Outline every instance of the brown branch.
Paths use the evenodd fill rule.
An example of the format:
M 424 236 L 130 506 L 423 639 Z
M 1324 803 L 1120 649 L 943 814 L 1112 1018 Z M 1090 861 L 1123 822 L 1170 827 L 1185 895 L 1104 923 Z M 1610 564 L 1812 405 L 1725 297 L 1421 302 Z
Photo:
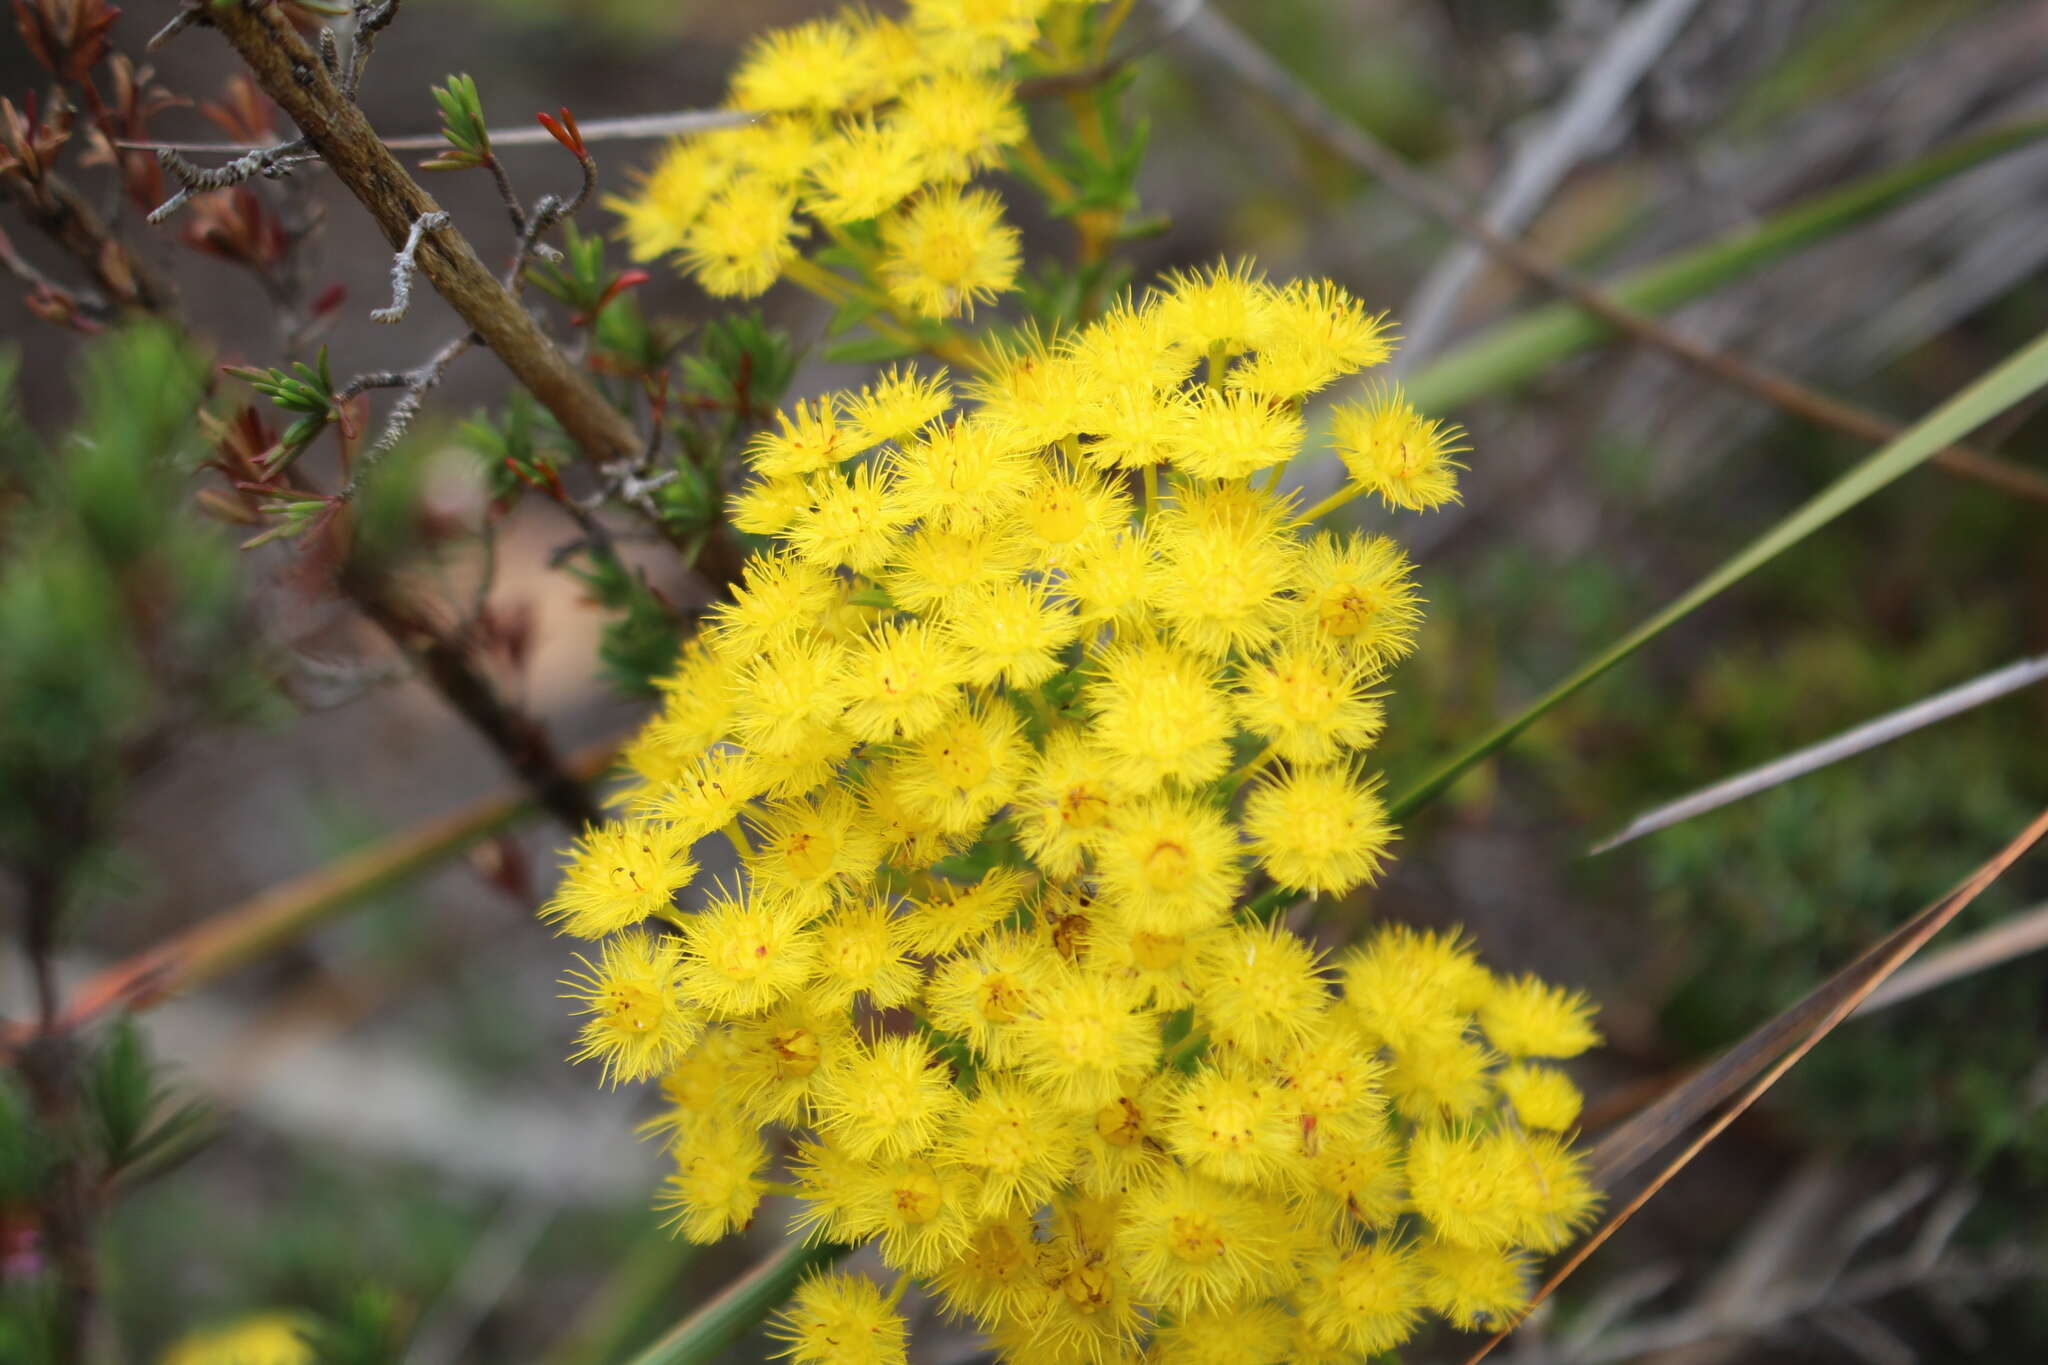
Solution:
M 442 210 L 379 138 L 364 115 L 275 6 L 209 5 L 204 21 L 221 33 L 249 68 L 259 87 L 290 116 L 312 148 L 376 221 L 394 252 L 403 247 L 417 219 Z M 418 269 L 480 339 L 552 415 L 588 457 L 600 463 L 637 456 L 643 441 L 633 426 L 543 332 L 536 321 L 485 266 L 466 238 L 451 224 L 428 237 L 417 254 Z
M 417 663 L 437 691 L 489 742 L 514 772 L 531 787 L 539 803 L 574 834 L 603 818 L 585 783 L 564 768 L 544 727 L 532 715 L 508 701 L 475 667 L 468 642 L 436 621 L 430 609 L 408 599 L 389 572 L 354 563 L 343 566 L 337 577 L 345 594 L 403 651 Z
M 0 182 L 19 205 L 27 218 L 84 268 L 108 300 L 123 309 L 157 312 L 169 307 L 176 299 L 172 286 L 115 235 L 89 203 L 56 172 L 45 170 L 32 181 L 19 174 L 0 175 Z
M 1524 277 L 1562 296 L 1634 341 L 1665 353 L 1725 385 L 1743 390 L 1786 413 L 1881 444 L 1898 436 L 1903 428 L 1881 415 L 1834 398 L 1744 358 L 1707 346 L 1612 298 L 1517 238 L 1498 232 L 1464 206 L 1458 198 L 1326 103 L 1214 8 L 1206 8 L 1182 26 L 1181 37 L 1244 83 L 1265 96 L 1304 132 L 1358 170 L 1375 177 L 1404 200 L 1480 246 Z M 2048 474 L 1958 445 L 1935 453 L 1930 462 L 1953 474 L 1991 485 L 2012 494 L 2048 503 Z

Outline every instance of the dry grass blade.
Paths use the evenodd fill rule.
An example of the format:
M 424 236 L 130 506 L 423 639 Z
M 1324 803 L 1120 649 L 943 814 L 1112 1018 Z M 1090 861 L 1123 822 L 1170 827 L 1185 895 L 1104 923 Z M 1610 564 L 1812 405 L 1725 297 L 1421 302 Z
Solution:
M 1467 1365 L 1476 1365 L 1644 1205 L 1901 966 L 2048 832 L 2048 810 L 2044 810 L 2010 843 L 1951 892 L 1922 910 L 1801 1000 L 1776 1016 L 1601 1142 L 1594 1148 L 1591 1174 L 1596 1184 L 1609 1189 L 1732 1095 L 1736 1099 L 1597 1230 L 1540 1287 L 1523 1313 L 1468 1358 Z
M 1862 1001 L 1852 1016 L 1861 1018 L 1958 980 L 2048 948 L 2048 901 L 2019 912 L 1898 973 Z
M 1588 849 L 1589 856 L 1605 853 L 1641 837 L 1779 785 L 1922 728 L 2010 694 L 2048 678 L 2048 654 L 2015 663 L 1899 709 L 1813 745 L 1798 750 L 1635 817 L 1623 830 Z
M 1247 86 L 1263 94 L 1306 134 L 1356 169 L 1377 179 L 1408 204 L 1452 229 L 1522 276 L 1556 293 L 1617 332 L 1661 352 L 1730 387 L 1742 390 L 1789 415 L 1882 444 L 1900 437 L 1902 428 L 1887 418 L 1842 401 L 1741 356 L 1704 345 L 1583 280 L 1519 238 L 1498 231 L 1467 209 L 1458 197 L 1321 99 L 1265 50 L 1213 9 L 1205 9 L 1182 27 L 1183 39 Z M 1965 448 L 1945 448 L 1933 455 L 1936 463 L 1951 473 L 1994 485 L 2011 494 L 2048 502 L 2048 481 L 2030 468 Z
M 141 1010 L 215 979 L 512 824 L 536 810 L 532 790 L 521 785 L 386 838 L 313 871 L 277 885 L 97 974 L 67 1000 L 60 1022 L 63 1028 L 76 1030 L 115 1010 Z M 614 739 L 591 747 L 572 758 L 566 768 L 574 776 L 587 780 L 608 769 L 619 744 Z M 26 1032 L 20 1025 L 0 1036 L 0 1052 L 19 1044 Z

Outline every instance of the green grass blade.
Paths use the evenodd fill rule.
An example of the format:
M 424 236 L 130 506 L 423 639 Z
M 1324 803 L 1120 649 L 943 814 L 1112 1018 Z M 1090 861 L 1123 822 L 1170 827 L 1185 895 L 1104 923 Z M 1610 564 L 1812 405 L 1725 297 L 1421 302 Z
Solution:
M 733 1341 L 763 1319 L 789 1297 L 805 1274 L 828 1265 L 851 1249 L 840 1245 L 790 1241 L 633 1358 L 631 1365 L 706 1365 L 720 1356 Z
M 1389 810 L 1397 818 L 1404 818 L 1446 791 L 1461 775 L 1507 744 L 1535 721 L 1747 574 L 2048 383 L 2048 334 L 2043 334 L 1846 473 L 1638 628 L 1586 662 L 1538 700 L 1465 749 L 1392 802 Z
M 2048 121 L 2028 121 L 1957 143 L 1902 166 L 1866 178 L 1788 209 L 1750 230 L 1633 271 L 1605 286 L 1612 298 L 1642 313 L 1661 313 L 1762 268 L 1802 248 L 1848 230 L 1939 183 L 2005 153 L 2025 147 L 2048 135 Z M 1405 383 L 1411 399 L 1425 411 L 1447 412 L 1474 398 L 1524 383 L 1557 361 L 1611 338 L 1611 326 L 1565 301 L 1533 309 L 1448 350 Z

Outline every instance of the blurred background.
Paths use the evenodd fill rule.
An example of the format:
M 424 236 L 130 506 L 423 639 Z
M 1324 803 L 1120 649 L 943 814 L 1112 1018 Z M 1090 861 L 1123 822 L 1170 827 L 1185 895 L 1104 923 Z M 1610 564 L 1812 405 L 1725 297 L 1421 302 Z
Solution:
M 1340 943 L 1368 916 L 1470 928 L 1491 964 L 1585 987 L 1600 1003 L 1610 1046 L 1584 1065 L 1590 1128 L 1626 1114 L 1682 1069 L 1735 1040 L 1964 876 L 2017 830 L 2048 794 L 2048 691 L 2038 686 L 1597 858 L 1587 850 L 1645 808 L 2048 648 L 2048 426 L 2026 405 L 1974 439 L 2042 482 L 1998 486 L 1927 466 L 1776 561 L 1561 710 L 1411 828 L 1391 878 L 1317 930 Z M 389 1359 L 594 1365 L 627 1357 L 745 1262 L 671 1241 L 647 1207 L 659 1153 L 632 1137 L 637 1101 L 569 1066 L 562 944 L 533 919 L 568 831 L 534 817 L 142 1021 L 164 1083 L 207 1116 L 116 1208 L 101 1240 L 114 1359 L 155 1360 L 191 1330 L 276 1310 L 365 1323 Z M 1401 319 L 1417 403 L 1472 430 L 1463 507 L 1389 527 L 1413 547 L 1430 613 L 1421 649 L 1398 673 L 1383 768 L 1411 779 L 1635 624 L 1866 454 L 1870 443 L 1812 427 L 1642 347 L 1501 328 L 1551 302 L 1346 163 L 1218 66 L 1186 4 L 1142 9 L 1132 101 L 1151 121 L 1142 206 L 1171 225 L 1134 248 L 1135 277 L 1249 254 L 1274 276 L 1327 275 Z M 2048 120 L 2048 9 L 2029 0 L 1264 0 L 1213 6 L 1343 114 L 1526 240 L 1603 284 L 1711 252 L 1990 133 Z M 2048 969 L 2019 955 L 1845 1025 L 1600 1254 L 1506 1355 L 1541 1361 L 2018 1360 L 2048 1357 Z M 232 557 L 229 702 L 196 710 L 136 759 L 105 854 L 67 924 L 61 963 L 73 983 L 290 878 L 507 788 L 499 761 L 287 544 Z M 1795 248 L 1730 266 L 1668 316 L 1679 332 L 1909 422 L 2039 332 L 2048 309 L 2048 139 L 1843 214 Z M 431 83 L 469 71 L 495 124 L 567 104 L 583 119 L 709 106 L 746 38 L 822 7 L 639 0 L 420 0 L 380 49 L 362 100 L 380 132 L 432 132 Z M 536 509 L 499 526 L 488 593 L 495 678 L 571 752 L 629 729 L 647 708 L 593 668 L 604 613 L 549 558 L 574 529 Z M 389 261 L 353 204 L 316 173 L 291 183 L 291 211 L 309 216 L 314 283 L 345 291 L 323 334 L 341 373 L 386 364 L 392 336 L 365 317 L 386 295 Z M 248 271 L 178 244 L 176 224 L 134 234 L 224 364 L 274 361 L 275 306 Z M 421 506 L 453 526 L 475 525 L 489 492 L 454 426 L 504 389 L 496 366 L 466 357 L 415 428 Z M 0 288 L 23 425 L 50 434 L 80 418 L 75 341 Z M 235 64 L 216 38 L 195 31 L 151 58 L 169 89 L 217 101 Z M 2048 864 L 2036 857 L 1980 899 L 1952 935 L 2005 921 L 2048 897 Z M 449 175 L 431 186 L 483 246 L 507 246 L 485 178 Z M 806 298 L 773 294 L 765 309 L 804 346 L 821 341 L 827 317 Z M 706 300 L 658 266 L 644 310 L 706 317 Z M 0 45 L 0 91 L 19 96 L 45 79 L 15 36 Z M 623 192 L 654 143 L 598 146 L 605 189 Z M 507 153 L 528 187 L 565 172 L 553 147 Z M 29 985 L 8 941 L 0 1014 L 26 1015 Z M 114 33 L 132 53 L 170 7 L 136 4 Z M 820 392 L 859 371 L 805 358 L 792 392 Z M 156 136 L 217 137 L 189 107 L 156 115 Z M 430 294 L 405 325 L 414 349 L 450 326 Z M 481 568 L 470 554 L 436 562 L 450 593 L 474 592 Z M 55 272 L 55 256 L 8 216 L 18 254 Z M 651 558 L 652 581 L 681 601 L 694 590 Z

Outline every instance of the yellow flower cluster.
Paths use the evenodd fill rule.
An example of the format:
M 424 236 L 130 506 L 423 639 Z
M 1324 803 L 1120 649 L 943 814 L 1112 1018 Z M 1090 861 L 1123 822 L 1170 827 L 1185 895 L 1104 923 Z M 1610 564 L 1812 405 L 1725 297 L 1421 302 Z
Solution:
M 1018 237 L 994 194 L 969 184 L 1028 136 L 1014 81 L 1001 74 L 1007 59 L 1036 42 L 1051 10 L 1084 10 L 1094 0 L 912 0 L 902 21 L 854 9 L 761 35 L 729 79 L 728 104 L 759 116 L 744 126 L 674 143 L 631 196 L 612 201 L 633 255 L 643 261 L 675 255 L 712 295 L 748 297 L 759 294 L 800 263 L 799 247 L 813 224 L 861 254 L 892 304 L 910 317 L 944 318 L 965 312 L 1013 285 L 1019 266 Z
M 1497 1322 L 1525 1301 L 1530 1254 L 1561 1246 L 1594 1204 L 1569 1138 L 1580 1097 L 1552 1064 L 1595 1043 L 1584 999 L 1535 981 L 1497 979 L 1457 937 L 1387 929 L 1331 965 L 1298 934 L 1247 910 L 1259 880 L 1294 900 L 1343 894 L 1376 878 L 1395 836 L 1363 757 L 1381 733 L 1384 673 L 1412 647 L 1420 610 L 1407 559 L 1386 537 L 1311 531 L 1280 478 L 1306 441 L 1302 398 L 1388 356 L 1385 323 L 1328 282 L 1273 286 L 1243 267 L 1180 276 L 1067 335 L 1012 342 L 963 396 L 942 375 L 895 369 L 862 390 L 795 405 L 751 445 L 735 523 L 771 540 L 665 682 L 665 705 L 630 747 L 624 817 L 582 840 L 545 915 L 603 949 L 572 981 L 587 1014 L 582 1049 L 614 1082 L 660 1078 L 675 1170 L 663 1196 L 685 1237 L 709 1242 L 747 1224 L 770 1187 L 797 1196 L 796 1235 L 876 1246 L 882 1260 L 984 1330 L 1017 1363 L 1340 1361 L 1393 1347 L 1434 1315 L 1465 1328 Z M 1433 506 L 1454 495 L 1456 435 L 1384 390 L 1339 410 L 1332 439 L 1354 480 L 1393 507 Z M 893 1298 L 865 1279 L 830 1274 L 805 1284 L 779 1328 L 798 1362 L 902 1362 L 905 1332 Z M 677 905 L 698 875 L 697 843 L 723 830 L 741 875 Z

